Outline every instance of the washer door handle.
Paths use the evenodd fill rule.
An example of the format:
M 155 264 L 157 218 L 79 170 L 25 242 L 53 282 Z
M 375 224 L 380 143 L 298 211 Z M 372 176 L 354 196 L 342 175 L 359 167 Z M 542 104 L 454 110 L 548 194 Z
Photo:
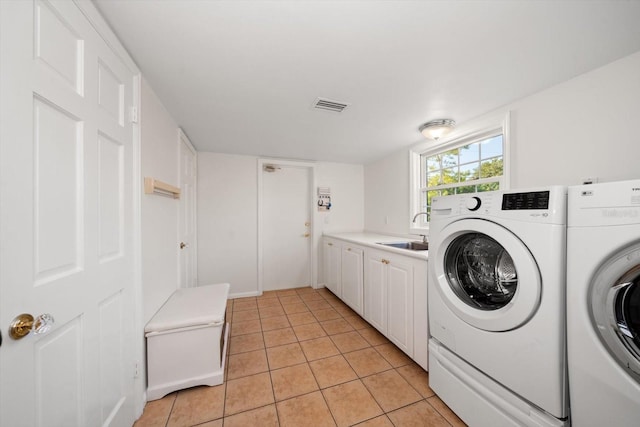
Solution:
M 618 313 L 617 307 L 624 307 L 629 289 L 633 284 L 633 282 L 625 282 L 612 287 L 607 296 L 607 305 L 611 310 L 611 323 L 616 327 L 617 331 L 627 339 L 633 340 L 635 338 L 632 332 L 629 328 L 623 312 Z M 623 301 L 619 301 L 621 297 Z

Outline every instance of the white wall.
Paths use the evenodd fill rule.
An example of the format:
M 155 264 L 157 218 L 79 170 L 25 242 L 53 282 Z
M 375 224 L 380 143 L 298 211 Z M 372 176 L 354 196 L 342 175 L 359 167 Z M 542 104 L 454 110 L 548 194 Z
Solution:
M 258 157 L 202 152 L 198 153 L 198 284 L 225 282 L 231 283 L 230 296 L 250 295 L 258 293 L 257 235 Z M 363 230 L 364 221 L 364 183 L 363 166 L 332 163 L 316 163 L 316 185 L 331 187 L 333 207 L 330 212 L 316 215 L 319 232 Z M 316 242 L 317 260 L 321 256 Z
M 511 111 L 511 188 L 524 188 L 551 184 L 568 185 L 579 184 L 584 177 L 598 177 L 601 182 L 636 178 L 640 176 L 636 160 L 640 158 L 640 51 L 632 55 L 501 108 L 497 112 Z M 408 197 L 409 179 L 409 148 L 365 166 L 365 229 L 372 231 L 393 234 L 407 234 L 410 217 Z M 389 223 L 385 224 L 384 219 L 388 215 Z
M 581 178 L 597 176 L 601 182 L 636 178 L 640 176 L 638 165 L 640 154 L 640 51 L 632 55 L 515 103 L 508 107 L 512 111 L 515 148 L 512 158 L 512 187 L 521 188 L 539 185 L 555 184 L 572 185 L 581 183 Z
M 365 230 L 394 235 L 407 235 L 409 227 L 409 155 L 408 150 L 401 150 L 392 155 L 365 166 L 364 170 L 365 182 Z
M 198 157 L 198 279 L 199 285 L 226 282 L 231 284 L 230 294 L 235 295 L 257 292 L 257 159 L 251 156 L 231 155 L 203 152 L 199 152 Z
M 364 165 L 359 165 L 335 163 L 318 163 L 316 170 L 316 177 L 317 187 L 330 187 L 332 206 L 330 210 L 319 212 L 319 221 L 318 225 L 322 233 L 348 231 L 360 231 L 364 229 Z M 317 195 L 316 189 L 313 195 Z
M 142 194 L 141 208 L 142 258 L 143 320 L 147 322 L 178 286 L 178 251 L 177 247 L 178 231 L 178 200 L 163 196 Z M 173 185 L 178 184 L 178 126 L 159 100 L 144 78 L 141 86 L 141 113 L 140 117 L 141 135 L 141 169 L 143 177 L 152 177 Z

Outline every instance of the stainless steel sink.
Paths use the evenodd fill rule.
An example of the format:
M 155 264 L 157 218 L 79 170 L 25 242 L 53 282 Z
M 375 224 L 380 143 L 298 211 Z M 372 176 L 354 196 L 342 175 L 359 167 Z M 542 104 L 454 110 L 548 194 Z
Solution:
M 409 250 L 416 251 L 428 250 L 428 243 L 419 242 L 418 240 L 413 242 L 404 242 L 382 243 L 378 243 L 378 244 L 397 248 Z

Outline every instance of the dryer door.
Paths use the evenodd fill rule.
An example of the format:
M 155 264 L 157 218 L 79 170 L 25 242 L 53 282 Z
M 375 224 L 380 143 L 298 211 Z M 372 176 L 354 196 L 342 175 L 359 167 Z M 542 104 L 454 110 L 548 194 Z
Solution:
M 434 265 L 437 281 L 437 287 L 445 303 L 456 315 L 467 323 L 477 328 L 489 331 L 506 331 L 514 329 L 525 323 L 533 316 L 539 305 L 541 293 L 541 283 L 540 274 L 534 258 L 523 242 L 514 234 L 505 228 L 491 221 L 475 219 L 464 219 L 445 226 L 441 232 Z
M 591 309 L 597 332 L 610 353 L 623 369 L 629 373 L 636 381 L 640 381 L 640 244 L 636 244 L 617 253 L 598 269 L 591 284 Z

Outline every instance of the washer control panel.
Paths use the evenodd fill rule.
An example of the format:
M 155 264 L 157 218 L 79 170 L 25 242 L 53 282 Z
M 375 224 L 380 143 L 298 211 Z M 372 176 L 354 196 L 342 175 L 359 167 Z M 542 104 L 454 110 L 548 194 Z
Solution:
M 563 186 L 536 187 L 526 191 L 519 190 L 513 191 L 491 191 L 476 193 L 465 193 L 456 195 L 438 196 L 432 198 L 431 219 L 437 223 L 442 219 L 455 217 L 494 218 L 517 219 L 541 223 L 566 224 L 567 211 L 566 210 L 567 188 Z
M 503 193 L 502 204 L 502 210 L 519 210 L 542 209 L 549 209 L 550 191 L 536 191 L 535 192 Z

